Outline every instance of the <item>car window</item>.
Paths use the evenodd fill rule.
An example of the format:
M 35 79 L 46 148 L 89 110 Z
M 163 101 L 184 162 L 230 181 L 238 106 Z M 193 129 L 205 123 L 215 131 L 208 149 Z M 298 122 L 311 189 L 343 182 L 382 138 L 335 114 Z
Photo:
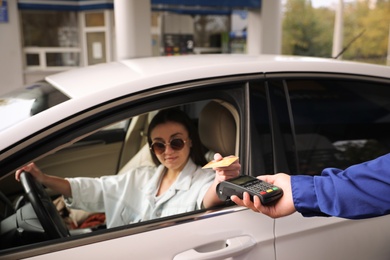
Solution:
M 272 78 L 262 83 L 251 83 L 251 140 L 261 140 L 258 147 L 252 147 L 252 157 L 251 172 L 256 172 L 256 175 L 273 172 L 286 172 L 292 174 L 307 174 L 312 175 L 321 174 L 322 169 L 326 167 L 333 167 L 344 168 L 348 166 L 375 158 L 390 151 L 388 133 L 390 125 L 390 104 L 388 83 L 381 81 L 375 81 L 362 78 L 356 79 L 336 77 L 319 78 L 311 77 L 307 79 L 298 78 L 295 74 L 293 78 L 286 80 Z M 263 157 L 263 161 L 258 160 Z
M 273 159 L 273 153 L 270 122 L 267 98 L 267 92 L 265 83 L 262 81 L 251 82 L 250 111 L 251 116 L 250 135 L 250 143 L 257 145 L 251 146 L 251 152 L 250 175 L 256 176 L 274 172 Z
M 75 128 L 75 135 L 77 142 L 72 142 L 67 145 L 61 145 L 61 148 L 35 161 L 36 165 L 47 174 L 65 178 L 84 177 L 97 177 L 106 176 L 107 179 L 115 175 L 125 178 L 135 172 L 135 174 L 142 173 L 140 169 L 147 168 L 150 173 L 154 173 L 156 167 L 151 159 L 149 145 L 145 143 L 147 131 L 150 120 L 154 117 L 158 110 L 147 110 L 143 109 L 142 113 L 123 118 L 118 121 L 107 120 L 108 124 L 103 126 L 99 123 L 99 130 L 87 125 L 90 132 L 86 134 L 83 129 L 83 138 L 78 138 L 76 132 L 81 130 Z M 240 117 L 234 105 L 223 100 L 215 99 L 204 99 L 194 102 L 178 103 L 174 106 L 187 114 L 198 130 L 203 129 L 203 135 L 212 136 L 212 132 L 225 135 L 223 131 L 227 131 L 226 135 L 230 139 L 224 139 L 224 146 L 230 147 L 226 150 L 220 151 L 217 146 L 213 146 L 214 141 L 210 138 L 202 139 L 201 146 L 204 150 L 205 162 L 212 160 L 214 152 L 220 152 L 224 156 L 238 153 Z M 65 199 L 58 194 L 49 190 L 49 194 L 67 227 L 70 231 L 71 236 L 94 234 L 95 231 L 107 230 L 107 213 L 94 207 L 90 211 L 78 206 L 72 209 Z M 9 229 L 13 230 L 13 212 L 9 209 L 8 204 L 16 205 L 16 210 L 24 208 L 27 203 L 20 186 L 10 185 L 9 189 L 4 184 L 4 196 L 8 198 L 4 202 L 2 219 L 12 218 L 6 223 L 10 224 Z M 161 216 L 158 212 L 144 220 L 152 220 L 156 218 L 195 213 L 206 209 L 185 207 L 187 200 L 177 204 L 182 210 L 165 210 Z M 136 224 L 145 221 L 141 218 L 132 218 L 135 213 L 134 207 L 140 206 L 138 202 L 134 205 L 130 205 L 126 200 L 122 206 L 128 206 L 127 210 L 120 209 L 114 213 L 127 222 L 120 225 Z M 218 120 L 220 113 L 228 113 L 232 125 L 228 127 L 220 126 L 215 131 L 213 126 Z M 149 181 L 141 176 L 143 184 L 135 183 L 131 176 L 130 180 L 132 189 L 143 189 Z M 17 242 L 9 240 L 11 242 L 2 245 L 0 249 L 21 245 Z M 137 152 L 124 156 L 124 148 L 135 147 Z M 41 234 L 27 243 L 33 243 L 45 240 L 45 235 Z M 34 235 L 35 230 L 24 230 L 26 236 Z M 7 183 L 13 183 L 14 177 L 10 175 L 7 179 Z M 1 240 L 6 237 L 12 237 L 12 234 L 2 234 Z M 159 110 L 173 106 L 159 106 Z M 127 163 L 120 163 L 126 157 Z M 96 121 L 101 121 L 101 117 L 96 117 Z M 214 180 L 213 173 L 209 179 Z M 137 121 L 142 124 L 136 127 Z M 140 207 L 137 212 L 144 211 Z M 91 198 L 96 199 L 93 193 Z
M 390 89 L 388 84 L 364 80 L 340 79 L 293 79 L 286 80 L 293 119 L 295 134 L 295 142 L 298 160 L 298 173 L 314 175 L 319 174 L 324 167 L 333 167 L 344 168 L 354 164 L 373 159 L 390 151 L 389 133 L 390 129 Z

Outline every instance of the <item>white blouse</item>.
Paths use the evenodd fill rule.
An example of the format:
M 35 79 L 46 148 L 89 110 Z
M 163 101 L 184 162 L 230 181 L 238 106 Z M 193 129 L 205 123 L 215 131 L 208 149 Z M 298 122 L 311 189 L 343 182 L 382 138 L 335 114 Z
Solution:
M 165 170 L 163 164 L 157 167 L 147 166 L 131 169 L 123 174 L 111 176 L 105 176 L 98 178 L 68 178 L 72 192 L 72 198 L 64 198 L 68 207 L 85 210 L 91 212 L 105 212 L 106 216 L 107 228 L 123 225 L 191 211 L 201 209 L 202 202 L 206 192 L 214 180 L 214 171 L 209 169 L 202 169 L 189 159 L 185 167 L 179 175 L 177 179 L 165 193 L 158 197 L 156 195 L 160 182 Z

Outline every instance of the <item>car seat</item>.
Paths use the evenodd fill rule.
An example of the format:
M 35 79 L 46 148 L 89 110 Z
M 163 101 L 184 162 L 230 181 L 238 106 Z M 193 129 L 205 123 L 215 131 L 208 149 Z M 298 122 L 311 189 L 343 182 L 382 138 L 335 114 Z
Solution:
M 133 118 L 132 119 L 126 135 L 124 144 L 122 150 L 119 168 L 123 168 L 134 155 L 137 154 L 140 149 L 147 143 L 146 132 L 151 119 L 156 113 L 152 112 L 146 114 L 140 115 Z
M 233 155 L 237 155 L 238 151 L 238 146 L 236 145 L 238 142 L 238 115 L 235 109 L 230 104 L 223 102 L 211 101 L 204 106 L 199 116 L 198 129 L 199 127 L 199 134 L 201 141 L 208 150 L 206 157 L 207 161 L 212 161 L 215 153 L 219 153 L 223 156 Z

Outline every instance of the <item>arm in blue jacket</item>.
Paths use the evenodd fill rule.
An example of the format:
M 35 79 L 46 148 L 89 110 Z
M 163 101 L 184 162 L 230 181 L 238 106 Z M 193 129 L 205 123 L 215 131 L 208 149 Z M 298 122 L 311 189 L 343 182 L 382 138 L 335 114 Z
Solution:
M 352 219 L 358 219 L 367 218 L 390 214 L 390 153 L 376 159 L 352 166 L 344 170 L 333 168 L 325 168 L 320 176 L 291 176 L 291 183 L 292 193 L 295 209 L 304 216 L 334 216 Z

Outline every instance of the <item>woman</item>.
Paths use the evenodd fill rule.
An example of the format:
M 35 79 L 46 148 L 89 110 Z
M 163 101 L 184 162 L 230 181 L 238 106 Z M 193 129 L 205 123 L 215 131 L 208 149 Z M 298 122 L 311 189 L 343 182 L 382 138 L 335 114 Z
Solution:
M 100 178 L 69 178 L 65 179 L 44 174 L 32 163 L 16 171 L 15 177 L 19 181 L 19 176 L 22 171 L 30 172 L 40 183 L 64 196 L 67 206 L 93 212 L 105 212 L 108 228 L 196 210 L 217 205 L 221 203 L 216 194 L 216 185 L 220 182 L 238 176 L 241 166 L 238 161 L 225 168 L 214 168 L 215 173 L 211 170 L 202 170 L 201 166 L 206 163 L 198 134 L 189 117 L 179 109 L 168 109 L 159 112 L 153 119 L 148 130 L 148 140 L 153 159 L 156 165 L 155 167 L 147 166 L 138 167 L 120 175 L 110 176 L 104 176 Z M 223 156 L 216 154 L 213 159 L 221 160 Z

